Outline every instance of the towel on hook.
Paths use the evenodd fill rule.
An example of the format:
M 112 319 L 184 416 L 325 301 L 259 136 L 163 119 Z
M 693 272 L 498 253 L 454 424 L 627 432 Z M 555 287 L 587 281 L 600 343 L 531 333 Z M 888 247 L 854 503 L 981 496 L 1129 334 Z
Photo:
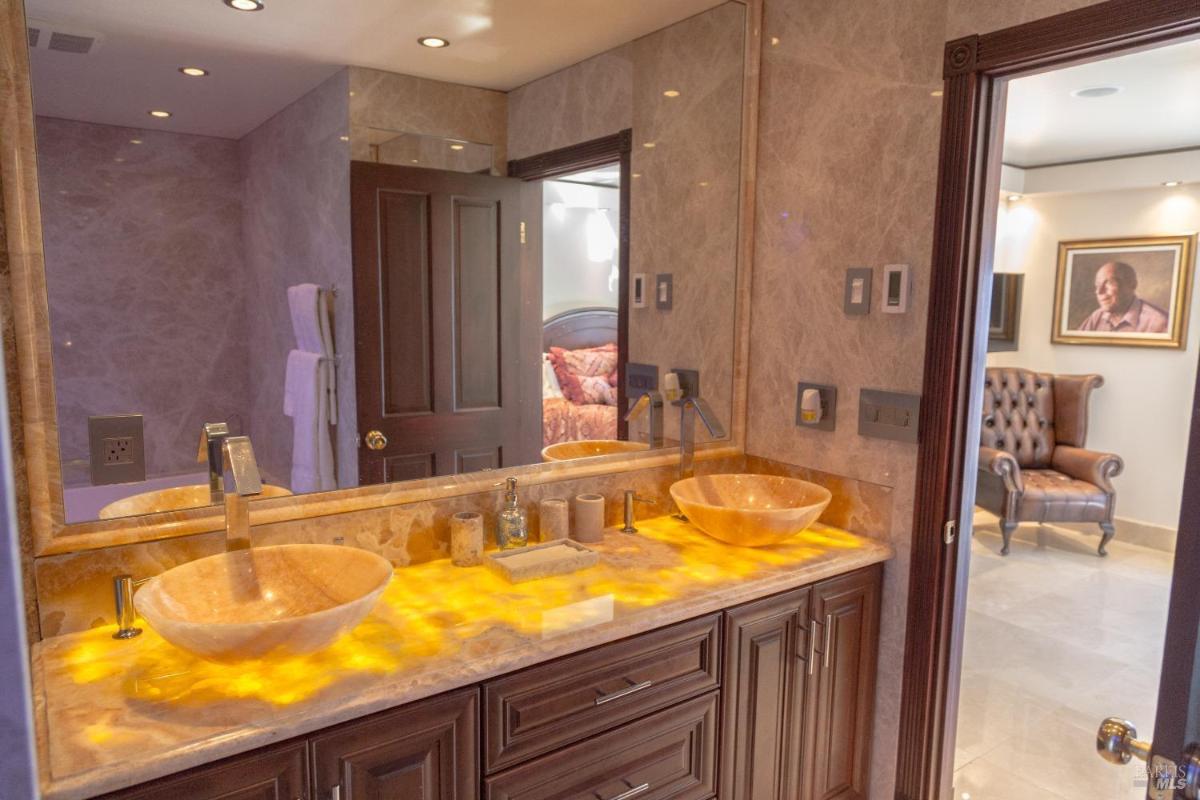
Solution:
M 327 417 L 330 424 L 338 425 L 338 412 L 335 350 L 331 323 L 330 292 L 323 291 L 317 284 L 305 283 L 287 288 L 290 316 L 298 350 L 322 355 L 325 360 L 322 367 L 328 374 L 325 382 L 327 389 Z
M 332 490 L 336 488 L 333 451 L 327 422 L 329 395 L 327 383 L 330 374 L 321 355 L 300 350 L 291 350 L 288 355 L 285 380 L 284 413 L 293 419 L 292 471 L 290 488 L 295 493 Z

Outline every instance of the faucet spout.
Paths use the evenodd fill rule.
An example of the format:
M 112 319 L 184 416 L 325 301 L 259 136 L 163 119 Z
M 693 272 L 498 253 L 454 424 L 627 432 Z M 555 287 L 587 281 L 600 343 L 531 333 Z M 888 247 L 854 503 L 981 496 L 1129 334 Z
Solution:
M 208 467 L 210 499 L 210 504 L 218 504 L 222 502 L 224 493 L 223 472 L 223 442 L 229 435 L 229 429 L 227 424 L 222 422 L 205 423 L 201 431 L 197 458 L 197 462 L 206 462 Z
M 261 478 L 249 436 L 225 437 L 223 442 L 222 457 L 224 492 L 224 506 L 226 521 L 226 551 L 250 548 L 249 498 L 261 494 L 262 490 Z
M 680 479 L 694 477 L 695 421 L 697 415 L 713 438 L 724 438 L 726 434 L 724 427 L 717 418 L 715 412 L 705 400 L 698 396 L 689 396 L 680 401 L 681 407 L 680 436 Z
M 657 449 L 662 447 L 664 442 L 663 425 L 663 408 L 664 404 L 662 394 L 656 390 L 646 390 L 640 396 L 637 401 L 624 417 L 625 421 L 634 421 L 645 413 L 649 413 L 648 426 L 648 442 L 650 449 Z

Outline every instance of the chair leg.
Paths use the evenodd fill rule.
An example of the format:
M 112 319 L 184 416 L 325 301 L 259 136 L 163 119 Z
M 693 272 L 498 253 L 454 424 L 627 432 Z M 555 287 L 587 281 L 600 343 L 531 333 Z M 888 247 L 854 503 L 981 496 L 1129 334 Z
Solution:
M 1103 557 L 1108 555 L 1106 547 L 1108 543 L 1112 540 L 1115 535 L 1115 529 L 1112 522 L 1101 522 L 1099 525 L 1103 533 L 1101 541 L 1098 548 L 1098 555 Z
M 1017 522 L 1009 520 L 1001 519 L 1000 524 L 1003 540 L 1003 544 L 1000 553 L 1003 557 L 1009 554 L 1011 538 L 1014 531 L 1017 526 Z

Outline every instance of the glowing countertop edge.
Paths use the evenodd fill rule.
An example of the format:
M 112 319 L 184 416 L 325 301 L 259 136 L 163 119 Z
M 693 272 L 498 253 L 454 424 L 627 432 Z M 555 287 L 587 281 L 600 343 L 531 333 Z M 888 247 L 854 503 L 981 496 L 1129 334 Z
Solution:
M 132 641 L 111 640 L 113 625 L 36 642 L 32 652 L 35 715 L 43 796 L 49 800 L 74 800 L 124 788 L 478 682 L 567 655 L 888 560 L 894 553 L 888 544 L 819 524 L 778 547 L 742 548 L 724 544 L 671 517 L 640 521 L 637 536 L 607 530 L 604 542 L 590 546 L 602 553 L 599 565 L 576 573 L 512 586 L 483 567 L 454 568 L 447 559 L 400 568 L 372 615 L 328 649 L 306 657 L 220 665 L 200 661 L 174 648 L 150 630 Z

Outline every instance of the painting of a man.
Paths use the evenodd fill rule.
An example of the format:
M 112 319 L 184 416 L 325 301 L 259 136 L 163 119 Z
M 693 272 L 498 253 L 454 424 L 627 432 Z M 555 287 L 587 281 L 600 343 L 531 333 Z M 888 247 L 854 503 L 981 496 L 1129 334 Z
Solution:
M 1135 268 L 1124 261 L 1108 261 L 1098 270 L 1095 279 L 1095 295 L 1099 306 L 1078 328 L 1082 331 L 1158 333 L 1167 333 L 1168 315 L 1164 309 L 1137 296 L 1138 276 Z

